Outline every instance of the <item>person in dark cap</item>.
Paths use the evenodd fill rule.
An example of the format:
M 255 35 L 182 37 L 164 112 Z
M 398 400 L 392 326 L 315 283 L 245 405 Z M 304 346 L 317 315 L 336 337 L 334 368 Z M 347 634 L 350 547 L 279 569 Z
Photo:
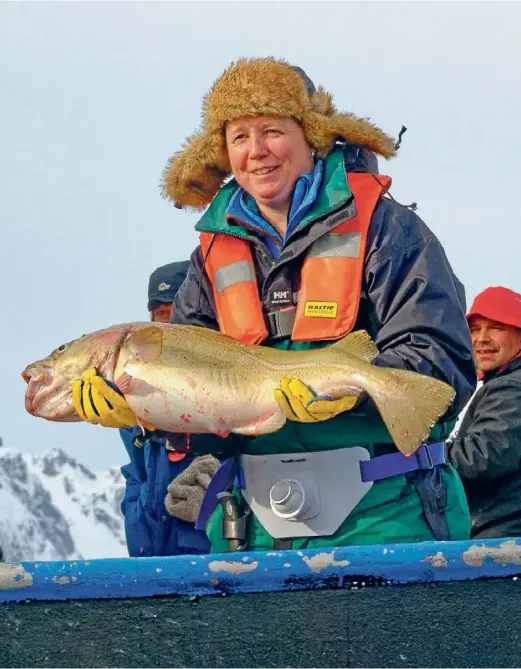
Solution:
M 171 263 L 158 267 L 151 275 L 149 279 L 148 292 L 148 310 L 150 314 L 152 322 L 162 322 L 166 323 L 170 322 L 172 305 L 176 295 L 187 275 L 189 265 L 189 261 L 181 261 Z
M 197 457 L 181 453 L 176 453 L 168 449 L 166 436 L 159 432 L 147 432 L 144 439 L 140 427 L 119 429 L 121 436 L 131 462 L 120 469 L 127 483 L 121 507 L 125 520 L 125 529 L 128 552 L 131 557 L 208 553 L 210 544 L 204 532 L 195 529 L 194 524 L 210 478 L 219 466 L 219 461 L 210 454 Z M 152 322 L 169 322 L 173 301 L 186 276 L 189 265 L 187 260 L 158 267 L 150 276 L 148 290 L 148 308 Z M 170 511 L 175 511 L 176 516 L 171 515 Z
M 456 436 L 447 445 L 447 457 L 457 470 L 465 487 L 471 514 L 471 537 L 479 539 L 521 536 L 521 294 L 502 286 L 488 287 L 476 297 L 467 315 L 470 329 L 478 375 L 483 384 L 469 405 Z

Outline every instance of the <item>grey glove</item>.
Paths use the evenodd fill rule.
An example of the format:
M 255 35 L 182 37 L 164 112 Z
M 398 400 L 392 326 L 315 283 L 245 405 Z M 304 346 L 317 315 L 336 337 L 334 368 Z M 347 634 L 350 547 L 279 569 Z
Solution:
M 220 466 L 220 462 L 213 456 L 209 454 L 195 458 L 189 466 L 173 480 L 167 488 L 168 492 L 165 498 L 165 506 L 170 515 L 191 523 L 195 524 L 204 495 L 212 477 Z

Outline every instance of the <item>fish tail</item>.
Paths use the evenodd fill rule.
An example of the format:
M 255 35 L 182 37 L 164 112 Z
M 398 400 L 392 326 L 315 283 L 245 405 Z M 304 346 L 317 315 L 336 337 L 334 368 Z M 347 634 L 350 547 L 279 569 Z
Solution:
M 441 416 L 447 411 L 455 396 L 455 391 L 451 386 L 434 378 L 410 371 L 391 369 L 379 369 L 383 383 L 378 383 L 376 392 L 368 388 L 369 394 L 373 400 L 397 448 L 406 455 L 412 455 L 428 436 L 432 427 Z

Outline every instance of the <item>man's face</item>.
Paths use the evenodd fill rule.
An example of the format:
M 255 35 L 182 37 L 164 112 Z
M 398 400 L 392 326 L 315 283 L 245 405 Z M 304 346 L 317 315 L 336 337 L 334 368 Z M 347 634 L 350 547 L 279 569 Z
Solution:
M 151 321 L 154 322 L 169 323 L 170 321 L 172 307 L 172 303 L 162 303 L 157 306 L 152 310 L 151 315 Z
M 521 330 L 512 326 L 504 324 L 476 315 L 471 318 L 469 324 L 476 364 L 479 371 L 484 372 L 495 370 L 506 364 L 521 351 Z

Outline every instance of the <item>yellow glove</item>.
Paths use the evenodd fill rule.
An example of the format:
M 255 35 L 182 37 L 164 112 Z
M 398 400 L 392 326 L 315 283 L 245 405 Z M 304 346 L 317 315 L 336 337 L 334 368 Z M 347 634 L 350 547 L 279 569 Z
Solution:
M 112 388 L 102 377 L 98 375 L 96 369 L 92 368 L 86 371 L 81 379 L 72 382 L 72 400 L 74 408 L 82 420 L 107 427 L 124 428 L 136 427 L 139 422 L 122 394 Z M 154 427 L 143 423 L 142 425 L 151 431 Z
M 280 387 L 274 391 L 275 398 L 288 420 L 307 423 L 318 422 L 330 419 L 343 412 L 351 410 L 357 402 L 357 397 L 350 396 L 338 399 L 326 399 L 317 397 L 309 387 L 298 379 L 290 379 L 286 378 L 281 380 Z

